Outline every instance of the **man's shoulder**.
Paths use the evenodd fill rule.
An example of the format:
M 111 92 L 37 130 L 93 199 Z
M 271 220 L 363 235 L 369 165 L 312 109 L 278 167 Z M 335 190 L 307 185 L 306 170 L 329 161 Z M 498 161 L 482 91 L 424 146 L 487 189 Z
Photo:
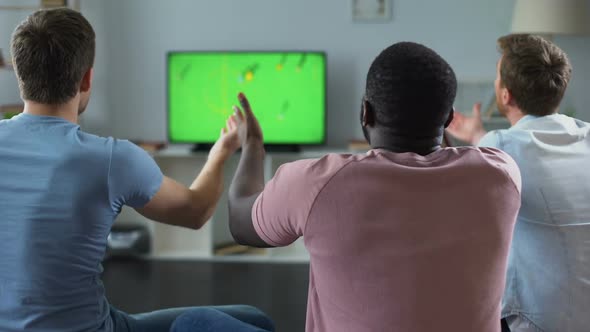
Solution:
M 106 148 L 109 153 L 115 153 L 124 154 L 132 150 L 138 150 L 145 151 L 127 139 L 121 139 L 115 138 L 108 136 L 101 136 L 82 131 L 78 131 L 78 137 L 77 137 L 81 144 L 90 149 L 94 148 L 102 150 Z
M 465 146 L 467 147 L 446 148 L 447 152 L 450 153 L 457 154 L 459 160 L 467 162 L 484 164 L 485 165 L 490 164 L 499 165 L 497 164 L 506 165 L 515 165 L 514 159 L 506 152 L 497 147 L 483 146 L 473 147 L 475 146 Z
M 456 149 L 463 154 L 463 164 L 472 167 L 480 168 L 483 173 L 484 169 L 486 174 L 493 177 L 494 173 L 508 179 L 514 183 L 518 191 L 520 191 L 521 185 L 521 177 L 520 170 L 516 162 L 509 154 L 504 151 L 494 147 L 465 147 Z
M 348 154 L 330 153 L 318 158 L 306 159 L 302 159 L 281 165 L 281 169 L 290 171 L 289 172 L 303 176 L 324 175 L 329 175 L 337 172 L 344 167 L 352 162 L 359 161 L 365 158 L 367 156 L 354 154 Z
M 84 159 L 89 160 L 97 159 L 106 160 L 110 163 L 116 162 L 121 163 L 127 163 L 142 162 L 146 160 L 146 158 L 151 158 L 146 151 L 130 141 L 126 139 L 122 139 L 100 136 L 81 131 L 78 131 L 77 136 L 79 149 L 77 151 L 78 158 L 80 154 L 84 155 Z
M 479 146 L 477 147 L 467 147 L 461 148 L 467 153 L 476 155 L 480 156 L 485 159 L 486 158 L 498 158 L 505 161 L 511 161 L 512 159 L 508 153 L 497 147 L 485 146 Z
M 101 136 L 80 130 L 77 132 L 78 138 L 82 142 L 90 144 L 99 144 L 97 145 L 112 144 L 115 140 L 117 140 L 112 137 L 109 137 Z
M 276 172 L 273 179 L 284 185 L 290 185 L 294 190 L 297 188 L 321 188 L 326 184 L 341 170 L 354 161 L 362 160 L 363 156 L 351 154 L 345 154 L 331 153 L 318 158 L 308 159 L 302 159 L 286 163 L 281 165 Z

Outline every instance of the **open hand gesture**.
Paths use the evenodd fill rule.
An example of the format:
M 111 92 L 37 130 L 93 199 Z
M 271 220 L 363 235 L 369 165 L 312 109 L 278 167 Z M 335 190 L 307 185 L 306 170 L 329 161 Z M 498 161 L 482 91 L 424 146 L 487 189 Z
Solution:
M 219 157 L 224 160 L 230 156 L 240 147 L 241 143 L 238 133 L 238 127 L 237 114 L 233 114 L 226 122 L 226 126 L 221 129 L 220 136 L 209 152 L 209 158 Z
M 259 123 L 252 111 L 251 107 L 248 100 L 244 94 L 240 93 L 238 97 L 241 107 L 234 106 L 234 114 L 237 124 L 237 128 L 239 140 L 243 148 L 247 144 L 263 144 L 263 134 Z
M 467 116 L 455 111 L 453 120 L 447 129 L 447 132 L 457 139 L 476 146 L 480 140 L 486 133 L 485 129 L 483 127 L 483 123 L 481 119 L 481 103 L 476 103 L 473 107 L 472 116 Z

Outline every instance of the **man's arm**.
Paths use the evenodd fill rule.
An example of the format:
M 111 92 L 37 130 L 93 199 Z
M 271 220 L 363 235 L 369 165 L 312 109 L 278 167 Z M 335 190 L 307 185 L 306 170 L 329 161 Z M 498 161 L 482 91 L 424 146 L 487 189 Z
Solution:
M 243 113 L 239 108 L 235 107 L 235 113 L 238 125 L 238 134 L 242 143 L 242 152 L 239 164 L 233 180 L 229 190 L 229 225 L 231 233 L 234 238 L 239 244 L 259 247 L 273 247 L 260 238 L 254 227 L 252 217 L 252 208 L 257 198 L 264 189 L 264 159 L 265 155 L 262 132 L 258 122 L 253 114 L 248 101 L 243 94 L 239 94 L 239 100 L 243 109 Z
M 234 115 L 227 121 L 227 127 L 222 130 L 221 136 L 211 150 L 208 159 L 200 173 L 189 188 L 165 176 L 159 190 L 154 196 L 144 207 L 135 209 L 141 214 L 150 219 L 164 223 L 179 226 L 195 229 L 201 228 L 210 218 L 214 212 L 223 190 L 223 168 L 225 161 L 239 148 L 239 142 L 237 134 L 237 123 Z

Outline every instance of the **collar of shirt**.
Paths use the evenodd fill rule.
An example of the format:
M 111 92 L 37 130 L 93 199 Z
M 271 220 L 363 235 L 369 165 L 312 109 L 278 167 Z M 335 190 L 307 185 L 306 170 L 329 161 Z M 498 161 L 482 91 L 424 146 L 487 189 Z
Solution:
M 523 117 L 512 126 L 512 128 L 518 128 L 524 125 L 524 124 L 536 119 L 537 119 L 542 117 L 531 115 L 526 115 Z

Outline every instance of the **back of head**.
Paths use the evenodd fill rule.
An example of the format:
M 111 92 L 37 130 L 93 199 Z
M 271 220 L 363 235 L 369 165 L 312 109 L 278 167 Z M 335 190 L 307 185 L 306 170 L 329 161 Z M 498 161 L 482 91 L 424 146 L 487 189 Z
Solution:
M 370 105 L 374 109 L 376 124 L 394 135 L 425 138 L 440 135 L 452 109 L 456 94 L 457 84 L 454 72 L 448 63 L 434 51 L 420 44 L 409 42 L 401 42 L 393 45 L 384 50 L 373 62 L 368 72 L 366 86 L 366 98 Z
M 65 8 L 48 10 L 40 10 L 27 17 L 16 29 L 13 34 L 11 44 L 11 51 L 21 93 L 23 99 L 44 104 L 58 105 L 66 102 L 76 95 L 81 81 L 84 75 L 93 65 L 95 53 L 95 33 L 89 22 L 78 12 Z
M 563 97 L 571 76 L 572 68 L 567 55 L 562 50 L 552 43 L 538 36 L 523 34 L 512 34 L 498 38 L 498 46 L 502 56 L 500 64 L 500 77 L 502 86 L 507 88 L 513 96 L 516 103 L 523 113 L 539 116 L 549 115 L 555 112 Z

